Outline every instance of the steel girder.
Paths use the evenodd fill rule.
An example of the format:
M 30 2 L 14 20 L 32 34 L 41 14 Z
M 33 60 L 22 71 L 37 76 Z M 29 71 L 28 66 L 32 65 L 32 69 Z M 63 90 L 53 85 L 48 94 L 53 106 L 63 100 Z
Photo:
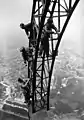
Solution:
M 42 3 L 41 0 L 33 0 L 32 14 L 31 18 L 31 22 L 32 24 L 34 19 L 36 23 L 37 24 L 39 29 L 38 33 L 37 42 L 36 46 L 34 46 L 35 48 L 35 53 L 33 57 L 34 58 L 32 64 L 33 64 L 33 68 L 31 72 L 29 72 L 29 76 L 31 84 L 32 104 L 32 112 L 34 113 L 42 109 L 48 108 L 46 109 L 49 110 L 49 102 L 50 88 L 51 78 L 53 70 L 53 68 L 56 56 L 57 56 L 57 52 L 61 41 L 61 39 L 69 21 L 72 14 L 77 5 L 80 0 L 46 0 L 46 2 L 45 7 Z M 47 58 L 45 54 L 44 52 L 41 56 L 39 56 L 39 52 L 41 40 L 41 37 L 43 28 L 46 24 L 47 19 L 51 17 L 52 18 L 53 18 L 54 23 L 57 28 L 58 32 L 59 33 L 52 34 L 49 40 L 49 57 Z M 30 48 L 31 41 L 29 41 L 29 46 Z M 30 71 L 30 69 L 28 66 L 28 71 Z

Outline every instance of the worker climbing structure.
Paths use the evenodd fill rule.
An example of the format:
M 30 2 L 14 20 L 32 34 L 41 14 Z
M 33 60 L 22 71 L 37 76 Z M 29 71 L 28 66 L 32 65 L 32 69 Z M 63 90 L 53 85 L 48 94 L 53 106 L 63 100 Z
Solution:
M 72 15 L 72 14 L 80 0 L 33 0 L 32 13 L 31 17 L 31 21 L 29 25 L 27 27 L 31 26 L 30 32 L 28 35 L 29 43 L 29 51 L 31 51 L 28 55 L 28 76 L 31 87 L 30 98 L 32 109 L 32 113 L 34 113 L 42 109 L 46 109 L 49 110 L 49 104 L 50 86 L 51 80 L 54 64 L 56 56 L 58 56 L 59 52 L 59 47 L 63 34 Z

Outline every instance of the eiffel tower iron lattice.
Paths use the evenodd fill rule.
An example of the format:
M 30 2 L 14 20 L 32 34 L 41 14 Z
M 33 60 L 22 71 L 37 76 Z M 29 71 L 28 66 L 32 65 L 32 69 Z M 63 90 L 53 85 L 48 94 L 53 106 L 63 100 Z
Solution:
M 29 42 L 29 47 L 30 49 L 32 45 L 33 47 L 32 60 L 30 61 L 28 61 L 28 77 L 30 78 L 31 88 L 31 89 L 32 113 L 34 113 L 42 109 L 48 108 L 46 109 L 49 110 L 49 102 L 50 88 L 51 78 L 53 70 L 53 68 L 56 56 L 57 56 L 58 50 L 63 34 L 64 33 L 68 23 L 76 7 L 80 0 L 45 0 L 45 2 L 41 2 L 44 0 L 33 0 L 32 12 L 31 21 L 33 32 L 33 34 L 31 29 L 30 33 L 30 37 L 32 34 L 33 38 L 34 39 L 30 39 Z M 45 28 L 49 19 L 50 19 L 53 21 L 55 28 L 57 31 L 55 32 L 51 29 L 52 32 L 50 33 L 48 41 L 49 46 L 47 47 L 47 46 L 45 47 L 46 42 L 44 42 L 43 50 L 41 55 L 39 55 L 41 47 L 42 40 L 41 40 L 43 35 L 45 34 Z M 35 33 L 36 35 L 34 28 L 37 27 L 37 37 L 35 37 Z M 49 53 L 47 57 L 46 53 L 46 50 L 47 48 L 49 49 L 48 51 Z

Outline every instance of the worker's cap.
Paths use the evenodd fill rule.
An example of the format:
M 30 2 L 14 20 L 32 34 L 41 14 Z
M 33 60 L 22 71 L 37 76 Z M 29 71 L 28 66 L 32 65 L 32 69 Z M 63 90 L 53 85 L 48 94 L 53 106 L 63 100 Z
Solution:
M 20 28 L 24 29 L 24 23 L 21 23 L 20 26 Z

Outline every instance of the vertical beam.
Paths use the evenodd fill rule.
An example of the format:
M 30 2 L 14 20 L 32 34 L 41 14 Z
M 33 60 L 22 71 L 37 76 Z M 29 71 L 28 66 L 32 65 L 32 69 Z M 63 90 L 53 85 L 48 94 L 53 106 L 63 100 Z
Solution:
M 56 6 L 57 0 L 56 0 L 54 1 L 53 2 L 53 6 L 50 14 L 50 18 L 52 18 L 54 11 Z M 51 39 L 52 51 L 53 54 L 53 47 L 54 49 L 53 43 L 52 34 L 51 37 L 52 41 Z
M 51 34 L 51 40 L 52 50 L 52 54 L 54 49 L 53 40 L 53 36 Z
M 33 20 L 33 15 L 35 11 L 35 6 L 36 6 L 36 0 L 33 0 L 33 6 L 32 7 L 31 25 Z M 30 69 L 29 70 L 30 62 L 28 62 L 28 78 L 30 78 Z M 31 43 L 29 42 L 29 47 L 30 47 Z M 30 31 L 30 34 L 32 33 L 32 30 Z M 30 35 L 31 36 L 31 35 Z
M 42 96 L 43 84 L 43 79 L 44 67 L 44 63 L 45 55 L 45 51 L 43 54 L 42 64 L 42 68 L 41 77 L 41 98 L 42 100 Z
M 51 70 L 49 76 L 48 88 L 47 95 L 47 102 L 48 102 L 47 106 L 47 110 L 49 110 L 49 102 L 50 90 L 50 86 L 52 73 L 55 60 L 56 55 L 56 51 L 57 51 L 61 41 L 61 39 L 66 28 L 70 19 L 70 18 L 74 11 L 76 7 L 80 0 L 76 0 L 73 6 L 71 11 L 68 16 L 65 22 L 61 32 L 59 36 L 59 41 L 58 41 L 53 55 L 53 59 L 51 65 Z
M 40 25 L 40 15 L 39 17 L 40 13 L 40 8 L 39 10 L 40 6 L 40 1 L 38 1 L 38 25 Z
M 32 25 L 33 19 L 34 16 L 33 16 L 35 12 L 36 4 L 36 0 L 33 0 L 33 5 L 32 10 L 31 23 Z M 34 95 L 32 95 L 32 112 L 35 112 L 34 105 Z M 34 89 L 33 86 L 34 88 L 33 84 L 34 78 L 32 81 L 32 90 L 34 90 Z M 29 46 L 30 48 L 30 44 L 31 44 L 29 41 Z M 31 35 L 31 32 L 30 33 Z
M 54 10 L 56 6 L 57 0 L 54 0 L 53 3 L 53 5 L 50 16 L 52 18 L 54 11 Z
M 28 78 L 30 78 L 30 72 L 29 65 L 29 61 L 28 63 Z
M 60 33 L 60 0 L 58 0 L 58 29 Z
M 50 0 L 49 0 L 47 1 L 46 2 L 45 8 L 43 14 L 41 18 L 41 23 L 43 24 L 40 25 L 39 34 L 38 36 L 36 49 L 35 56 L 34 64 L 33 77 L 33 82 L 32 80 L 33 84 L 32 88 L 33 86 L 33 90 L 32 103 L 32 110 L 33 114 L 35 111 L 34 107 L 36 106 L 34 105 L 35 103 L 34 104 L 35 98 L 36 84 L 36 74 L 37 62 L 38 52 L 39 48 L 39 44 L 41 36 L 42 31 L 44 24 L 47 12 L 50 4 Z
M 71 8 L 72 4 L 72 0 L 69 0 L 69 10 Z
M 32 24 L 33 18 L 35 16 L 33 16 L 35 12 L 36 2 L 38 0 L 33 0 L 33 4 L 32 11 L 31 22 Z

